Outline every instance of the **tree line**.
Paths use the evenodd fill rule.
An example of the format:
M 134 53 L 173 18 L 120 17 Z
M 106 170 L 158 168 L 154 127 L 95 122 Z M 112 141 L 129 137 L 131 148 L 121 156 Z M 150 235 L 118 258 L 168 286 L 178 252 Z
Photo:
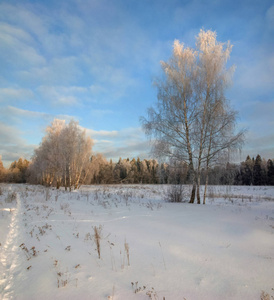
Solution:
M 30 161 L 27 161 L 29 160 L 23 158 L 19 158 L 18 161 L 16 161 L 12 162 L 9 168 L 4 168 L 1 158 L 1 154 L 0 157 L 0 182 L 13 183 L 26 183 L 28 179 L 29 175 L 29 169 Z
M 109 161 L 100 154 L 90 156 L 88 161 L 89 175 L 79 181 L 78 185 L 87 184 L 148 184 L 191 184 L 190 167 L 184 162 L 178 162 L 174 161 L 161 163 L 154 159 L 124 159 L 120 158 L 118 162 Z M 246 160 L 240 163 L 228 163 L 224 165 L 216 165 L 208 169 L 202 168 L 201 173 L 201 184 L 205 185 L 208 176 L 208 185 L 269 185 L 274 186 L 274 160 L 270 159 L 266 160 L 257 154 L 256 158 L 247 156 Z M 18 161 L 14 161 L 9 168 L 5 169 L 0 159 L 0 182 L 42 184 L 59 188 L 62 185 L 56 181 L 43 181 L 41 177 L 34 173 L 34 163 L 19 157 Z

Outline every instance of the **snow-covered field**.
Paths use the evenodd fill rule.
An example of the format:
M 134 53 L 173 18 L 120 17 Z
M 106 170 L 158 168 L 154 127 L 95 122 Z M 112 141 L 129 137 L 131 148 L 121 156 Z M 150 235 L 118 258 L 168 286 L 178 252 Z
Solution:
M 59 191 L 39 186 L 1 184 L 0 192 L 0 299 L 7 299 L 149 299 L 169 300 L 180 299 L 192 300 L 197 299 L 259 299 L 274 296 L 274 187 L 228 187 L 216 186 L 210 187 L 206 205 L 165 203 L 164 196 L 167 186 L 150 185 L 83 186 L 80 190 L 72 192 Z

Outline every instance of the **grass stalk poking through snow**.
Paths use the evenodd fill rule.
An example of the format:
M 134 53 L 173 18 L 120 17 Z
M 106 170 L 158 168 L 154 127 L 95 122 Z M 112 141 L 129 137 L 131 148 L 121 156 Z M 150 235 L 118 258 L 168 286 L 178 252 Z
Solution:
M 160 241 L 159 243 L 159 247 L 160 245 L 162 257 L 165 269 L 166 270 L 167 270 L 165 261 L 162 248 Z
M 126 243 L 126 239 L 124 244 L 125 250 L 127 257 L 128 266 L 130 266 L 129 253 L 129 246 L 127 242 Z
M 100 244 L 102 236 L 101 237 L 102 228 L 101 224 L 99 227 L 95 226 L 93 227 L 94 233 L 94 239 L 96 244 L 98 256 L 100 260 L 101 257 L 101 248 Z

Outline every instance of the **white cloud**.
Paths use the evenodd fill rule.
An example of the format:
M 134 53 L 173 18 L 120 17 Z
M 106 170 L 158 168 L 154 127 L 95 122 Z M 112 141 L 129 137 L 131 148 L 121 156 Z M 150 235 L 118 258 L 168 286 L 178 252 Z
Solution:
M 142 132 L 141 128 L 127 128 L 117 131 L 97 131 L 90 129 L 86 129 L 87 134 L 94 138 L 95 143 L 93 149 L 95 152 L 102 153 L 108 159 L 112 159 L 117 160 L 121 157 L 125 157 L 134 158 L 132 157 L 148 158 L 150 150 L 150 143 L 146 139 L 143 132 Z
M 8 167 L 12 161 L 17 160 L 21 157 L 25 158 L 30 159 L 32 154 L 35 147 L 35 145 L 28 144 L 27 141 L 21 138 L 22 132 L 16 128 L 12 126 L 10 126 L 4 123 L 0 122 L 0 153 L 2 156 L 2 160 L 5 167 Z
M 51 28 L 60 21 L 60 15 L 58 18 L 54 18 L 54 14 L 58 13 L 54 10 L 49 12 L 44 5 L 36 4 L 38 5 L 25 5 L 20 3 L 14 4 L 4 3 L 0 3 L 0 14 L 1 18 L 7 22 L 11 23 L 25 31 L 29 33 L 33 37 L 36 42 L 36 46 L 43 49 L 48 55 L 54 55 L 58 53 L 63 50 L 66 45 L 64 45 L 64 35 L 56 35 Z
M 0 23 L 0 37 L 7 43 L 12 43 L 13 40 L 21 41 L 27 43 L 33 43 L 33 39 L 32 39 L 31 35 L 22 29 L 18 27 L 16 27 L 6 23 Z
M 109 144 L 107 145 L 111 145 L 114 143 L 112 141 L 106 140 L 96 140 L 95 138 L 94 143 L 98 144 L 97 145 L 98 148 L 98 145 L 102 144 L 101 145 Z
M 15 100 L 16 101 L 33 99 L 34 95 L 33 91 L 29 89 L 19 88 L 0 88 L 0 102 L 10 102 Z
M 13 106 L 9 106 L 2 108 L 0 114 L 1 118 L 6 120 L 6 124 L 7 122 L 11 124 L 16 123 L 17 125 L 23 122 L 23 121 L 27 121 L 30 122 L 39 120 L 41 123 L 41 120 L 44 125 L 49 125 L 50 122 L 55 118 L 65 120 L 68 122 L 72 119 L 78 120 L 75 116 L 68 115 L 56 114 L 56 115 L 43 112 L 34 111 L 21 109 Z
M 92 129 L 84 128 L 86 131 L 86 133 L 92 137 L 96 137 L 99 141 L 101 137 L 105 139 L 106 137 L 115 139 L 115 141 L 122 141 L 129 144 L 133 141 L 140 139 L 144 139 L 144 134 L 141 128 L 137 127 L 138 128 L 126 128 L 119 130 L 115 130 L 111 131 L 101 130 L 97 131 Z
M 65 96 L 58 98 L 58 100 L 59 104 L 64 105 L 75 105 L 79 104 L 79 100 L 76 97 L 72 96 Z
M 118 135 L 118 131 L 109 131 L 101 130 L 97 131 L 92 129 L 85 128 L 81 127 L 86 130 L 87 135 L 88 135 L 92 138 L 94 137 L 98 139 L 101 137 L 105 138 L 108 137 L 110 138 L 115 137 Z
M 38 53 L 35 47 L 32 37 L 26 32 L 23 29 L 3 23 L 0 23 L 0 38 L 1 46 L 0 55 L 5 58 L 7 62 L 11 65 L 18 67 L 36 66 L 45 64 L 45 60 L 43 56 Z
M 11 162 L 18 159 L 20 157 L 30 159 L 34 150 L 42 139 L 44 135 L 44 129 L 52 122 L 54 118 L 65 120 L 68 122 L 72 119 L 78 119 L 69 115 L 55 115 L 43 112 L 33 111 L 21 109 L 13 106 L 2 107 L 0 111 L 0 152 L 3 162 L 7 168 Z
M 27 119 L 32 118 L 47 118 L 48 114 L 40 112 L 26 110 L 22 109 L 12 106 L 7 106 L 2 109 L 2 112 L 4 112 L 4 114 L 14 120 L 14 118 L 20 118 L 22 117 Z
M 90 89 L 90 91 L 92 94 L 97 95 L 101 93 L 106 93 L 107 91 L 107 89 L 101 85 L 97 84 L 92 84 L 94 85 L 91 85 L 89 89 Z
M 91 113 L 91 116 L 97 117 L 101 117 L 99 118 L 106 116 L 106 115 L 110 115 L 114 113 L 112 110 L 104 109 L 92 109 L 90 115 Z
M 78 86 L 47 86 L 43 85 L 45 86 L 40 86 L 37 90 L 39 93 L 42 99 L 45 99 L 45 101 L 50 101 L 52 104 L 56 105 L 60 104 L 61 105 L 67 104 L 65 105 L 80 105 L 82 101 L 81 98 L 87 94 L 88 90 L 89 89 L 84 87 Z
M 148 141 L 137 141 L 136 139 L 136 141 L 133 145 L 129 146 L 124 146 L 118 147 L 120 146 L 112 147 L 107 147 L 106 145 L 102 145 L 101 151 L 98 152 L 101 152 L 108 159 L 112 159 L 117 162 L 120 157 L 125 158 L 130 158 L 130 159 L 138 157 L 142 159 L 146 158 L 146 159 L 150 158 L 150 153 L 149 155 L 150 149 L 150 145 Z M 94 147 L 95 151 L 96 147 Z
M 129 89 L 138 85 L 138 80 L 134 79 L 132 75 L 126 67 L 113 66 L 107 57 L 101 57 L 96 59 L 92 56 L 86 58 L 87 66 L 89 70 L 91 78 L 94 78 L 93 83 L 90 87 L 90 91 L 93 99 L 102 102 L 102 100 L 105 102 L 111 102 L 115 101 L 120 98 L 127 95 Z M 100 52 L 99 48 L 97 52 Z
M 17 76 L 24 82 L 30 83 L 38 85 L 65 85 L 70 84 L 76 81 L 76 79 L 82 75 L 82 72 L 78 64 L 79 58 L 71 56 L 69 57 L 64 57 L 54 58 L 48 62 L 46 66 L 40 67 L 35 67 L 22 71 L 17 72 Z

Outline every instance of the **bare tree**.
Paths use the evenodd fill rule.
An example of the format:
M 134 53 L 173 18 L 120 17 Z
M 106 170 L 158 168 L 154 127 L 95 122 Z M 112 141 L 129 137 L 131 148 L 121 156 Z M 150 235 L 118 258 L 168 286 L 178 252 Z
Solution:
M 62 178 L 62 165 L 63 167 L 61 151 L 62 147 L 60 141 L 60 137 L 61 133 L 65 126 L 65 121 L 61 120 L 55 119 L 50 126 L 46 127 L 46 134 L 41 143 L 39 147 L 35 150 L 32 162 L 30 166 L 31 181 L 36 182 L 47 185 L 56 185 L 58 188 L 61 184 Z
M 170 158 L 174 158 L 178 160 L 188 161 L 189 165 L 190 175 L 193 183 L 193 187 L 191 197 L 194 201 L 196 187 L 195 180 L 193 154 L 193 130 L 193 126 L 196 116 L 196 108 L 194 83 L 194 79 L 196 71 L 196 65 L 195 60 L 196 54 L 194 50 L 189 48 L 185 48 L 176 40 L 174 44 L 173 54 L 171 58 L 168 62 L 161 62 L 164 75 L 162 79 L 158 79 L 155 83 L 158 90 L 158 100 L 156 108 L 151 107 L 148 111 L 148 118 L 141 118 L 145 132 L 155 138 L 153 146 L 153 151 L 156 156 L 165 156 Z
M 91 154 L 92 140 L 85 135 L 85 131 L 80 128 L 77 122 L 72 121 L 68 124 L 61 120 L 55 119 L 47 129 L 46 134 L 38 148 L 36 149 L 30 169 L 33 179 L 41 184 L 52 185 L 58 188 L 63 185 L 67 189 L 78 188 L 85 179 L 90 171 L 89 167 Z
M 148 109 L 148 118 L 141 117 L 141 121 L 146 133 L 154 138 L 153 151 L 156 155 L 169 157 L 187 162 L 189 166 L 190 175 L 193 186 L 190 198 L 190 203 L 194 202 L 197 190 L 197 202 L 200 203 L 200 183 L 201 169 L 204 165 L 208 168 L 210 163 L 224 150 L 238 146 L 244 136 L 244 131 L 235 134 L 234 130 L 236 118 L 236 113 L 229 105 L 223 93 L 230 82 L 233 68 L 227 69 L 226 64 L 232 48 L 229 43 L 225 44 L 217 42 L 215 32 L 201 30 L 197 38 L 196 49 L 186 48 L 176 39 L 173 46 L 173 53 L 168 62 L 161 62 L 164 76 L 155 82 L 158 93 L 157 107 Z
M 196 89 L 198 92 L 198 104 L 199 112 L 195 124 L 197 131 L 198 156 L 197 177 L 197 202 L 200 203 L 200 193 L 199 189 L 200 183 L 201 167 L 205 162 L 207 170 L 211 161 L 213 161 L 224 151 L 238 147 L 242 144 L 244 136 L 244 129 L 234 134 L 237 114 L 229 105 L 228 101 L 224 95 L 225 89 L 229 86 L 234 68 L 227 69 L 226 64 L 231 52 L 232 47 L 229 42 L 225 44 L 217 42 L 216 37 L 216 32 L 201 30 L 197 38 L 198 58 L 197 62 L 198 70 L 198 77 Z M 207 186 L 207 181 L 206 183 L 203 203 L 205 203 L 206 190 Z

